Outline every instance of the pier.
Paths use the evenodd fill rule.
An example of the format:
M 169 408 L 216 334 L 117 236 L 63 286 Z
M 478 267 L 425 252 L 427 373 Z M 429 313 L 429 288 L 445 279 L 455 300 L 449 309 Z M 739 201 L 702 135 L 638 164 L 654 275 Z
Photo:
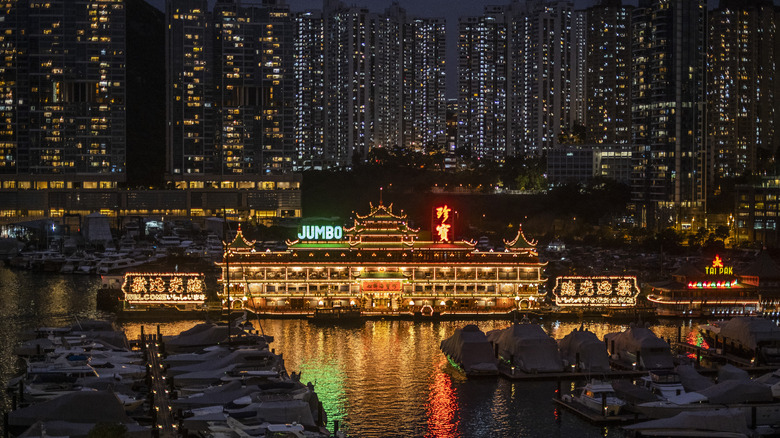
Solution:
M 151 406 L 150 410 L 153 424 L 153 435 L 162 438 L 174 438 L 177 436 L 175 428 L 173 416 L 168 396 L 168 390 L 164 373 L 164 367 L 161 361 L 161 352 L 162 338 L 159 332 L 159 325 L 158 328 L 158 334 L 144 335 L 142 327 L 141 341 L 147 361 L 147 368 L 149 388 L 151 393 Z

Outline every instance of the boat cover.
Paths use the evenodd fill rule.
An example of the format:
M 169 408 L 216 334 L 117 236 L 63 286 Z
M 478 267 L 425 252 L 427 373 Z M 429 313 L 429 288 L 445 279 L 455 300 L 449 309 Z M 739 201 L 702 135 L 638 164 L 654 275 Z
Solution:
M 720 336 L 737 341 L 742 345 L 747 348 L 755 350 L 761 343 L 772 342 L 776 342 L 780 343 L 780 328 L 772 321 L 768 319 L 757 317 L 736 317 L 721 324 Z
M 30 426 L 39 421 L 48 421 L 59 420 L 74 423 L 119 423 L 126 424 L 134 422 L 126 414 L 122 403 L 113 392 L 105 391 L 77 391 L 62 395 L 56 398 L 13 411 L 9 413 L 9 424 L 17 426 Z
M 745 371 L 730 364 L 726 364 L 719 367 L 718 372 L 718 382 L 723 382 L 727 380 L 750 380 L 749 374 Z
M 75 423 L 63 421 L 39 421 L 31 426 L 23 433 L 16 438 L 32 438 L 47 437 L 51 438 L 62 437 L 68 437 L 72 438 L 81 437 L 87 437 L 89 433 L 95 426 L 95 424 L 85 423 Z M 124 424 L 127 429 L 123 437 L 128 438 L 148 438 L 152 432 L 150 427 L 133 424 Z
M 171 366 L 168 371 L 168 374 L 174 376 L 192 372 L 195 372 L 225 368 L 231 365 L 240 365 L 250 363 L 257 366 L 264 365 L 273 365 L 277 362 L 278 356 L 268 350 L 252 349 L 240 349 L 232 352 L 226 356 L 196 363 L 177 366 Z
M 493 364 L 493 368 L 497 369 L 497 361 L 490 343 L 484 333 L 475 324 L 469 324 L 460 329 L 456 329 L 452 336 L 442 341 L 440 347 L 445 354 L 450 356 L 452 360 L 459 364 L 467 371 L 472 368 L 481 364 Z
M 752 432 L 747 428 L 747 421 L 744 413 L 737 409 L 718 409 L 707 411 L 684 411 L 672 417 L 647 421 L 632 425 L 624 426 L 624 429 L 640 431 L 665 430 L 685 431 L 686 430 L 741 433 L 747 436 L 752 436 Z
M 519 366 L 521 370 L 528 372 L 559 372 L 563 370 L 561 357 L 556 341 L 548 336 L 539 325 L 527 323 L 515 323 L 505 329 L 493 330 L 487 333 L 488 340 L 498 347 L 499 355 L 506 360 L 513 359 L 515 365 Z
M 701 390 L 714 385 L 714 382 L 710 379 L 698 373 L 692 365 L 677 365 L 676 370 L 684 389 L 688 392 Z
M 711 404 L 724 404 L 743 403 L 766 402 L 771 402 L 773 399 L 771 388 L 761 383 L 750 380 L 727 380 L 697 392 L 706 397 Z
M 190 351 L 212 345 L 223 343 L 228 340 L 228 327 L 225 325 L 216 325 L 209 323 L 195 325 L 197 326 L 178 335 L 165 340 L 166 347 L 172 352 L 177 352 Z M 236 327 L 232 327 L 230 334 L 234 339 L 245 338 L 249 336 L 246 332 Z M 260 342 L 263 338 L 259 336 L 251 335 Z
M 640 352 L 640 363 L 637 365 L 645 369 L 670 369 L 674 368 L 674 363 L 669 344 L 655 335 L 650 329 L 642 327 L 631 327 L 625 331 L 617 333 L 610 333 L 605 336 L 605 340 L 608 346 L 614 341 L 613 353 L 616 353 L 621 360 L 629 362 L 633 362 L 636 357 L 636 352 Z
M 313 415 L 309 403 L 302 400 L 281 400 L 277 401 L 260 402 L 257 408 L 257 416 L 271 423 L 278 423 L 287 424 L 295 422 L 307 426 L 314 426 L 315 424 Z
M 222 385 L 207 389 L 202 393 L 192 395 L 188 397 L 171 400 L 171 405 L 175 408 L 192 409 L 206 406 L 225 405 L 237 399 L 259 391 L 258 387 L 245 386 L 239 381 L 233 381 Z
M 593 332 L 580 328 L 573 331 L 558 341 L 561 355 L 569 364 L 575 364 L 577 357 L 577 353 L 579 353 L 580 366 L 582 371 L 610 371 L 609 359 L 605 343 L 599 339 Z

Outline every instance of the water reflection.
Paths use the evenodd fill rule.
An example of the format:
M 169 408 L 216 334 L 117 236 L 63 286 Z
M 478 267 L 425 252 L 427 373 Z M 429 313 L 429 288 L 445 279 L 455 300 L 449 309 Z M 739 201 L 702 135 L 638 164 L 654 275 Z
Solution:
M 303 320 L 263 320 L 259 329 L 275 338 L 272 347 L 282 353 L 289 371 L 302 372 L 302 380 L 314 383 L 329 419 L 329 428 L 337 420 L 350 436 L 363 437 L 574 437 L 623 436 L 619 429 L 594 427 L 568 412 L 557 411 L 551 401 L 557 386 L 556 382 L 514 382 L 503 379 L 466 380 L 449 366 L 439 349 L 440 342 L 466 323 L 474 323 L 484 331 L 506 328 L 508 321 L 486 321 L 418 322 L 389 320 L 369 321 L 358 327 L 320 327 Z M 73 324 L 73 316 L 95 317 L 95 301 L 100 279 L 75 276 L 42 275 L 0 268 L 0 342 L 0 369 L 4 385 L 14 365 L 12 352 L 24 329 L 45 325 Z M 540 322 L 543 328 L 558 340 L 580 326 L 579 322 L 545 320 Z M 607 333 L 624 330 L 628 324 L 605 322 L 587 322 L 583 325 L 601 338 Z M 138 339 L 142 325 L 146 333 L 157 332 L 157 323 L 131 322 L 122 326 L 130 339 Z M 190 328 L 199 321 L 177 321 L 158 324 L 163 335 L 173 335 Z M 678 329 L 674 322 L 651 326 L 657 334 L 667 339 L 676 339 Z M 697 326 L 686 321 L 680 330 L 684 337 Z

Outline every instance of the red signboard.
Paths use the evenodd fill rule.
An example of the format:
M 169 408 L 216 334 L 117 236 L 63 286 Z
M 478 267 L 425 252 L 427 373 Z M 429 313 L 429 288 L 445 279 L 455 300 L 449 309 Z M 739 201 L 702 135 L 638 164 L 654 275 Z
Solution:
M 369 280 L 367 281 L 361 281 L 361 287 L 362 291 L 367 292 L 400 292 L 402 289 L 402 282 L 399 280 Z
M 441 205 L 434 208 L 432 214 L 432 234 L 435 241 L 442 242 L 452 242 L 454 238 L 454 218 L 455 212 L 447 205 Z

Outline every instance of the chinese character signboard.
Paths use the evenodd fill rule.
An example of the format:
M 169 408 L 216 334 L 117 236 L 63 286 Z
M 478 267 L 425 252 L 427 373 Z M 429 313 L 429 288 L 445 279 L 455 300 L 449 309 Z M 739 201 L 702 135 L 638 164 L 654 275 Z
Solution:
M 454 211 L 447 205 L 441 205 L 434 208 L 432 216 L 432 233 L 434 241 L 443 242 L 452 242 L 454 238 Z
M 366 280 L 361 282 L 361 290 L 364 292 L 400 292 L 402 289 L 402 280 Z
M 132 304 L 165 304 L 188 303 L 202 303 L 206 300 L 204 275 L 199 273 L 126 273 L 122 287 L 126 302 Z
M 597 276 L 593 277 L 558 277 L 553 292 L 557 306 L 570 306 L 627 307 L 636 305 L 636 297 L 640 293 L 634 276 Z

